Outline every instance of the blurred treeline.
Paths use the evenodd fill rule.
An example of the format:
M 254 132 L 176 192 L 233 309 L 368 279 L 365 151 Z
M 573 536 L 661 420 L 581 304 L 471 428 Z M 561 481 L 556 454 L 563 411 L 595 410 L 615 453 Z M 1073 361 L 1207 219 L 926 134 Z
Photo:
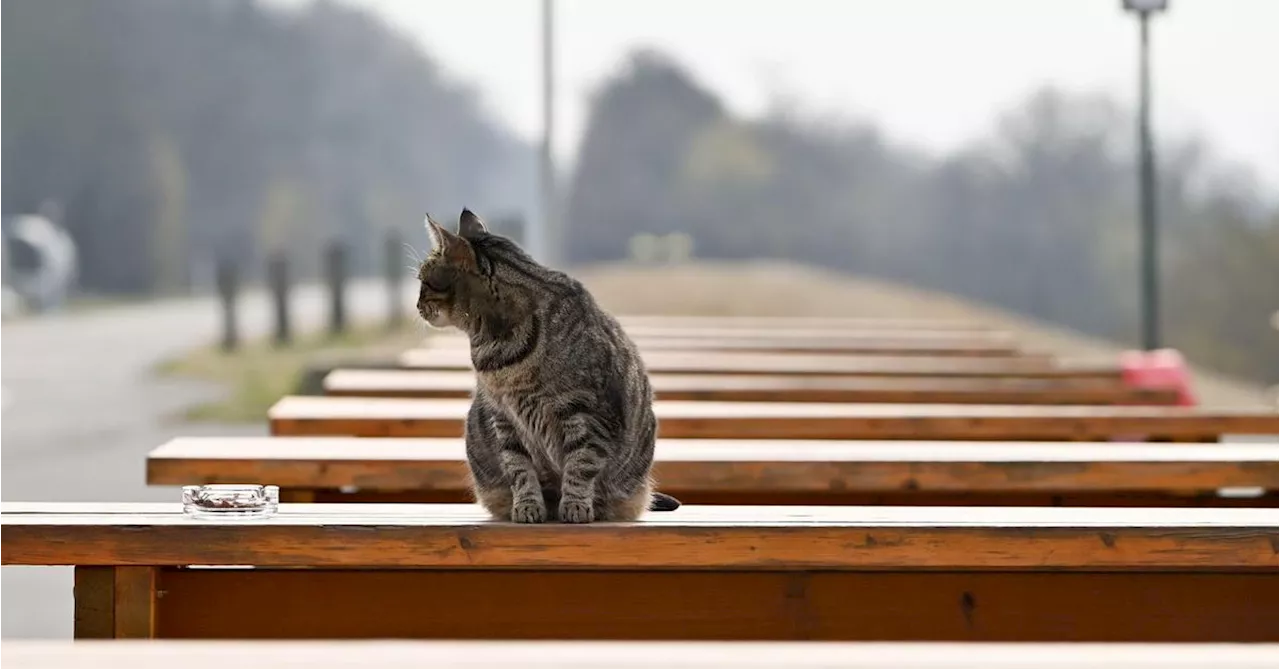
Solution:
M 368 272 L 381 262 L 384 233 L 391 227 L 419 248 L 429 245 L 421 222 L 427 204 L 440 213 L 465 204 L 488 211 L 524 206 L 536 196 L 536 152 L 485 116 L 471 91 L 446 79 L 413 42 L 366 14 L 324 1 L 289 13 L 246 0 L 5 0 L 3 4 L 3 208 L 6 215 L 35 211 L 45 197 L 61 202 L 66 224 L 80 248 L 80 285 L 86 291 L 121 293 L 179 292 L 211 280 L 214 258 L 234 258 L 250 277 L 261 272 L 265 253 L 288 248 L 298 276 L 314 275 L 324 244 L 338 239 L 348 244 L 356 271 Z
M 684 232 L 692 236 L 695 256 L 722 258 L 789 258 L 953 293 L 1092 334 L 1135 343 L 1138 326 L 1138 242 L 1133 115 L 1105 98 L 1041 91 L 995 122 L 988 136 L 953 154 L 937 158 L 893 143 L 872 126 L 810 116 L 782 106 L 760 121 L 736 118 L 715 95 L 662 55 L 641 52 L 597 93 L 568 196 L 570 257 L 595 260 L 623 256 L 631 234 Z M 1277 211 L 1273 196 L 1261 197 L 1245 172 L 1217 167 L 1202 144 L 1189 140 L 1159 145 L 1161 250 L 1165 342 L 1222 371 L 1254 380 L 1275 382 L 1278 339 L 1268 320 L 1277 307 Z M 945 100 L 938 100 L 937 114 L 947 114 Z
M 380 259 L 382 234 L 393 229 L 422 249 L 421 217 L 426 207 L 443 215 L 465 204 L 488 214 L 537 216 L 536 152 L 486 115 L 468 88 L 448 78 L 410 41 L 364 13 L 323 0 L 300 11 L 276 11 L 247 0 L 3 0 L 3 208 L 5 215 L 35 211 L 46 198 L 58 201 L 79 248 L 81 288 L 90 292 L 177 293 L 210 281 L 214 258 L 234 257 L 252 277 L 272 250 L 289 249 L 298 276 L 314 275 L 322 244 L 341 239 L 352 249 L 356 272 L 372 272 Z M 623 259 L 636 234 L 683 232 L 692 237 L 694 256 L 726 259 L 785 258 L 958 294 L 1097 335 L 1134 342 L 1137 329 L 1137 225 L 1131 114 L 1107 99 L 1041 92 L 993 123 L 989 136 L 945 157 L 896 144 L 873 127 L 845 119 L 817 118 L 783 105 L 762 119 L 738 118 L 709 90 L 659 54 L 640 53 L 597 91 L 573 174 L 563 174 L 564 258 L 575 263 Z M 1268 319 L 1277 306 L 1277 217 L 1274 194 L 1259 196 L 1246 173 L 1223 171 L 1202 144 L 1160 137 L 1163 282 L 1167 343 L 1224 372 L 1274 382 L 1278 347 Z

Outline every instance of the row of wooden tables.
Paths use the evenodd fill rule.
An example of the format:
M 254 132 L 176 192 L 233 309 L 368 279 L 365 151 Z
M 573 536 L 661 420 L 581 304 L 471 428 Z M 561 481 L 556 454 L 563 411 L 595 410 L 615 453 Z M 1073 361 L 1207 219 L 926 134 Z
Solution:
M 356 666 L 383 669 L 509 669 L 515 665 L 529 669 L 596 669 L 604 664 L 615 669 L 650 669 L 654 667 L 760 669 L 833 669 L 841 666 L 862 669 L 982 669 L 1022 667 L 1049 669 L 1274 669 L 1277 662 L 1272 644 L 1124 644 L 850 643 L 828 642 L 785 643 L 755 642 L 575 642 L 571 643 L 399 641 L 297 641 L 185 642 L 85 641 L 75 645 L 45 642 L 7 642 L 0 650 L 4 666 L 14 669 L 215 669 L 256 664 L 277 669 L 351 669 Z
M 1068 360 L 1022 349 L 1014 337 L 973 324 L 901 321 L 680 319 L 624 318 L 651 368 L 660 427 L 655 472 L 661 490 L 678 496 L 686 506 L 630 524 L 515 526 L 488 521 L 469 499 L 460 428 L 472 375 L 459 337 L 435 336 L 388 368 L 334 370 L 325 381 L 325 397 L 283 397 L 270 412 L 270 438 L 179 438 L 147 457 L 150 484 L 257 483 L 280 485 L 285 503 L 274 518 L 249 522 L 193 520 L 174 505 L 14 505 L 4 507 L 4 564 L 76 565 L 77 638 L 559 640 L 735 642 L 713 646 L 745 660 L 749 641 L 807 641 L 782 645 L 775 666 L 797 666 L 825 648 L 840 665 L 875 646 L 815 642 L 894 642 L 899 662 L 943 662 L 917 642 L 967 642 L 966 651 L 1079 660 L 1087 642 L 1212 643 L 1205 651 L 1231 665 L 1224 642 L 1257 643 L 1274 655 L 1277 638 L 1277 456 L 1274 443 L 1220 443 L 1225 435 L 1276 435 L 1274 411 L 1176 406 L 1179 388 L 1134 388 L 1115 362 Z M 1077 642 L 1058 655 L 982 643 Z M 437 657 L 442 645 L 411 645 L 405 657 Z M 623 646 L 605 646 L 594 657 L 639 657 Z M 1092 659 L 1122 664 L 1123 645 Z M 1161 658 L 1163 645 L 1142 651 Z

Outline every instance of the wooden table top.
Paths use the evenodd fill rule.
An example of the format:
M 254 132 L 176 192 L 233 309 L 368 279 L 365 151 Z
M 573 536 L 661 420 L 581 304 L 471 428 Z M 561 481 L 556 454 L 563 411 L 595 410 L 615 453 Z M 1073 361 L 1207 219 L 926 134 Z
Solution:
M 832 570 L 1000 569 L 1015 570 L 1143 571 L 1168 569 L 1212 571 L 1276 571 L 1278 509 L 979 507 L 825 507 L 701 506 L 650 514 L 634 523 L 520 525 L 490 521 L 475 505 L 282 504 L 277 516 L 255 520 L 204 520 L 184 516 L 179 504 L 3 503 L 0 507 L 3 565 L 100 565 L 107 566 L 226 565 L 348 567 L 635 569 Z
M 657 400 L 776 402 L 780 401 L 814 402 L 1036 404 L 1138 404 L 1169 405 L 1178 399 L 1176 390 L 1147 390 L 1128 387 L 1117 382 L 983 377 L 857 377 L 782 375 L 649 374 Z M 475 372 L 468 370 L 384 369 L 334 369 L 322 380 L 327 394 L 341 396 L 445 398 L 469 398 L 475 386 Z
M 707 339 L 739 339 L 754 340 L 762 338 L 793 340 L 828 339 L 851 341 L 870 339 L 890 339 L 900 341 L 944 342 L 980 340 L 1009 345 L 1017 345 L 1017 339 L 1012 333 L 1004 331 L 975 329 L 971 330 L 918 329 L 880 327 L 844 328 L 793 326 L 776 326 L 764 328 L 733 326 L 700 326 L 624 324 L 624 329 L 631 337 L 673 337 Z M 447 336 L 458 336 L 449 330 L 443 330 L 436 334 Z
M 1023 352 L 1012 342 L 984 336 L 962 337 L 927 337 L 884 335 L 872 333 L 842 336 L 822 335 L 811 337 L 771 336 L 766 333 L 751 337 L 740 336 L 720 337 L 701 336 L 695 331 L 669 331 L 664 334 L 651 331 L 647 334 L 632 336 L 633 341 L 643 351 L 700 351 L 705 350 L 728 351 L 874 355 L 1007 357 L 1046 358 L 1047 354 Z M 470 349 L 470 341 L 466 337 L 446 335 L 427 337 L 420 348 L 448 350 Z
M 815 355 L 792 353 L 749 353 L 718 351 L 683 352 L 679 351 L 642 351 L 641 355 L 649 373 L 742 374 L 794 374 L 840 376 L 901 376 L 978 377 L 1120 379 L 1120 368 L 1114 361 L 1080 360 L 1057 361 L 1041 358 L 989 358 L 894 356 L 863 356 L 828 354 Z M 410 349 L 399 355 L 399 363 L 405 367 L 453 370 L 472 370 L 469 351 L 462 349 Z
M 1155 490 L 1212 490 L 1226 488 L 1273 490 L 1280 488 L 1280 452 L 1271 444 L 1026 443 L 775 441 L 739 440 L 663 440 L 656 445 L 654 469 L 660 488 L 709 491 L 901 491 L 909 487 L 915 491 L 1014 492 L 1045 490 Z M 152 485 L 184 485 L 202 483 L 257 483 L 278 485 L 285 489 L 440 490 L 468 491 L 470 487 L 464 444 L 458 439 L 255 437 L 179 437 L 151 451 L 147 459 L 147 482 Z
M 789 329 L 862 330 L 950 331 L 967 332 L 989 332 L 993 330 L 992 326 L 977 321 L 948 319 L 868 317 L 786 316 L 712 316 L 690 315 L 640 315 L 616 314 L 615 318 L 625 327 L 702 328 L 763 330 Z
M 909 404 L 861 404 L 659 401 L 654 404 L 661 438 L 868 439 L 1080 440 L 1100 435 L 1155 434 L 1166 437 L 1236 434 L 1278 434 L 1280 426 L 1275 410 L 1133 406 L 1041 406 Z M 461 437 L 469 400 L 304 396 L 288 396 L 278 401 L 268 412 L 274 435 L 322 435 L 430 437 Z
M 1144 463 L 1280 463 L 1280 449 L 1268 443 L 1181 444 L 1137 442 L 1053 442 L 851 441 L 829 440 L 676 439 L 657 441 L 655 456 L 670 461 L 696 462 L 745 461 L 794 462 L 928 463 L 935 462 L 1088 463 L 1115 462 Z M 286 461 L 300 457 L 334 460 L 453 460 L 465 453 L 462 440 L 455 438 L 276 437 L 264 436 L 182 436 L 170 440 L 150 452 L 148 458 L 240 459 L 249 457 Z
M 1114 643 L 954 643 L 750 642 L 693 642 L 367 641 L 192 641 L 154 640 L 58 641 L 6 639 L 0 653 L 7 669 L 222 669 L 239 666 L 267 666 L 276 669 L 350 669 L 357 666 L 384 669 L 510 669 L 597 669 L 603 662 L 615 669 L 692 668 L 801 669 L 834 669 L 841 666 L 868 669 L 996 669 L 1016 667 L 1043 669 L 1275 669 L 1279 644 Z

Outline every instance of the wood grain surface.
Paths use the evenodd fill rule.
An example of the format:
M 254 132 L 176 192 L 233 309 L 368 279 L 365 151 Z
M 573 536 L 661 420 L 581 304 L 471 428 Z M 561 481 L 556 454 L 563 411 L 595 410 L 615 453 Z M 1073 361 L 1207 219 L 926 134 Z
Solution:
M 657 667 L 783 669 L 833 669 L 837 667 L 859 667 L 863 669 L 988 669 L 1019 666 L 1041 669 L 1275 669 L 1279 644 L 1262 644 L 908 643 L 788 642 L 624 642 L 344 641 L 224 641 L 76 642 L 12 639 L 4 642 L 0 655 L 7 669 L 220 669 L 251 665 L 287 669 L 350 669 L 361 666 L 382 669 L 509 669 L 517 665 L 526 669 L 597 669 L 603 662 L 614 669 L 653 669 Z
M 639 523 L 525 526 L 493 522 L 472 505 L 284 505 L 275 517 L 251 521 L 209 521 L 183 516 L 179 504 L 4 504 L 0 516 L 4 539 L 0 547 L 5 565 L 153 566 L 216 565 L 455 568 L 460 569 L 653 569 L 988 570 L 1117 571 L 1167 569 L 1192 571 L 1276 571 L 1277 509 L 1118 509 L 938 507 L 730 507 L 690 506 L 673 512 L 651 513 Z
M 1151 444 L 832 442 L 667 440 L 657 444 L 654 471 L 660 488 L 689 504 L 934 504 L 939 498 L 966 505 L 1031 502 L 1113 505 L 1180 504 L 1274 506 L 1280 454 L 1271 444 L 1194 445 Z M 256 483 L 277 485 L 289 493 L 310 492 L 314 501 L 384 500 L 459 503 L 472 501 L 463 443 L 456 439 L 253 437 L 177 438 L 152 451 L 147 457 L 147 482 L 153 486 L 213 483 Z M 419 493 L 387 497 L 385 493 Z
M 1046 359 L 1048 354 L 1024 352 L 1012 341 L 980 335 L 961 337 L 914 336 L 910 333 L 862 333 L 838 335 L 820 333 L 810 337 L 788 336 L 773 337 L 766 332 L 752 337 L 745 336 L 713 337 L 701 336 L 695 331 L 684 332 L 675 330 L 664 334 L 654 333 L 631 336 L 634 343 L 643 351 L 710 351 L 777 352 L 816 354 L 963 357 L 1020 357 Z M 445 335 L 426 338 L 421 348 L 445 350 L 469 349 L 470 341 L 466 337 Z
M 1120 369 L 1114 361 L 1087 360 L 1055 360 L 1046 358 L 996 357 L 859 356 L 830 354 L 818 355 L 791 353 L 751 353 L 716 351 L 640 351 L 649 373 L 741 374 L 901 377 L 917 376 L 1120 380 Z M 399 363 L 406 368 L 453 370 L 468 370 L 472 368 L 469 351 L 462 349 L 419 349 L 406 350 L 399 357 Z
M 985 341 L 997 344 L 1017 346 L 1019 341 L 1011 332 L 998 330 L 964 329 L 954 330 L 884 327 L 845 328 L 797 325 L 780 325 L 763 328 L 742 327 L 731 324 L 692 326 L 652 324 L 623 325 L 629 336 L 640 338 L 688 338 L 710 340 L 758 340 L 762 338 L 777 340 L 838 340 L 851 341 L 879 339 L 944 343 L 958 341 Z M 458 337 L 456 330 L 433 331 L 424 341 L 437 337 Z
M 1172 405 L 1177 399 L 1177 391 L 1133 388 L 1115 381 L 932 377 L 855 377 L 780 375 L 649 374 L 656 400 L 698 401 L 916 403 L 973 404 Z M 476 381 L 472 370 L 368 369 L 337 369 L 327 374 L 323 382 L 326 394 L 340 396 L 390 397 L 447 399 L 470 397 Z
M 1098 441 L 1135 436 L 1161 440 L 1216 440 L 1223 434 L 1277 434 L 1279 425 L 1275 411 L 1256 409 L 1228 409 L 1165 407 L 1128 407 L 903 404 L 703 402 L 661 401 L 654 404 L 660 438 L 741 439 L 849 439 Z M 268 412 L 272 434 L 296 436 L 461 437 L 468 400 L 291 396 L 280 399 Z
M 1139 573 L 966 571 L 876 572 L 771 570 L 767 571 L 642 571 L 454 570 L 161 569 L 157 635 L 163 638 L 419 638 L 448 639 L 940 641 L 1276 642 L 1279 581 L 1275 573 L 1197 573 L 1153 570 Z
M 663 328 L 700 329 L 704 328 L 758 331 L 770 331 L 792 329 L 812 329 L 845 332 L 849 331 L 890 330 L 917 332 L 931 331 L 968 333 L 979 332 L 999 332 L 990 325 L 979 321 L 950 319 L 806 316 L 713 316 L 691 315 L 618 315 L 614 316 L 628 329 L 650 327 Z

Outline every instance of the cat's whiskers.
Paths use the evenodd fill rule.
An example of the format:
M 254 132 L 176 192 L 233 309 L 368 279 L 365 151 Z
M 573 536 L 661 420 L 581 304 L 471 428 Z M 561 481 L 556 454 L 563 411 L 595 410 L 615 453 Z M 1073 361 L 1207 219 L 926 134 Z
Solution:
M 411 261 L 416 265 L 421 265 L 424 259 L 423 254 L 408 242 L 402 242 L 402 246 L 408 251 L 408 255 Z

